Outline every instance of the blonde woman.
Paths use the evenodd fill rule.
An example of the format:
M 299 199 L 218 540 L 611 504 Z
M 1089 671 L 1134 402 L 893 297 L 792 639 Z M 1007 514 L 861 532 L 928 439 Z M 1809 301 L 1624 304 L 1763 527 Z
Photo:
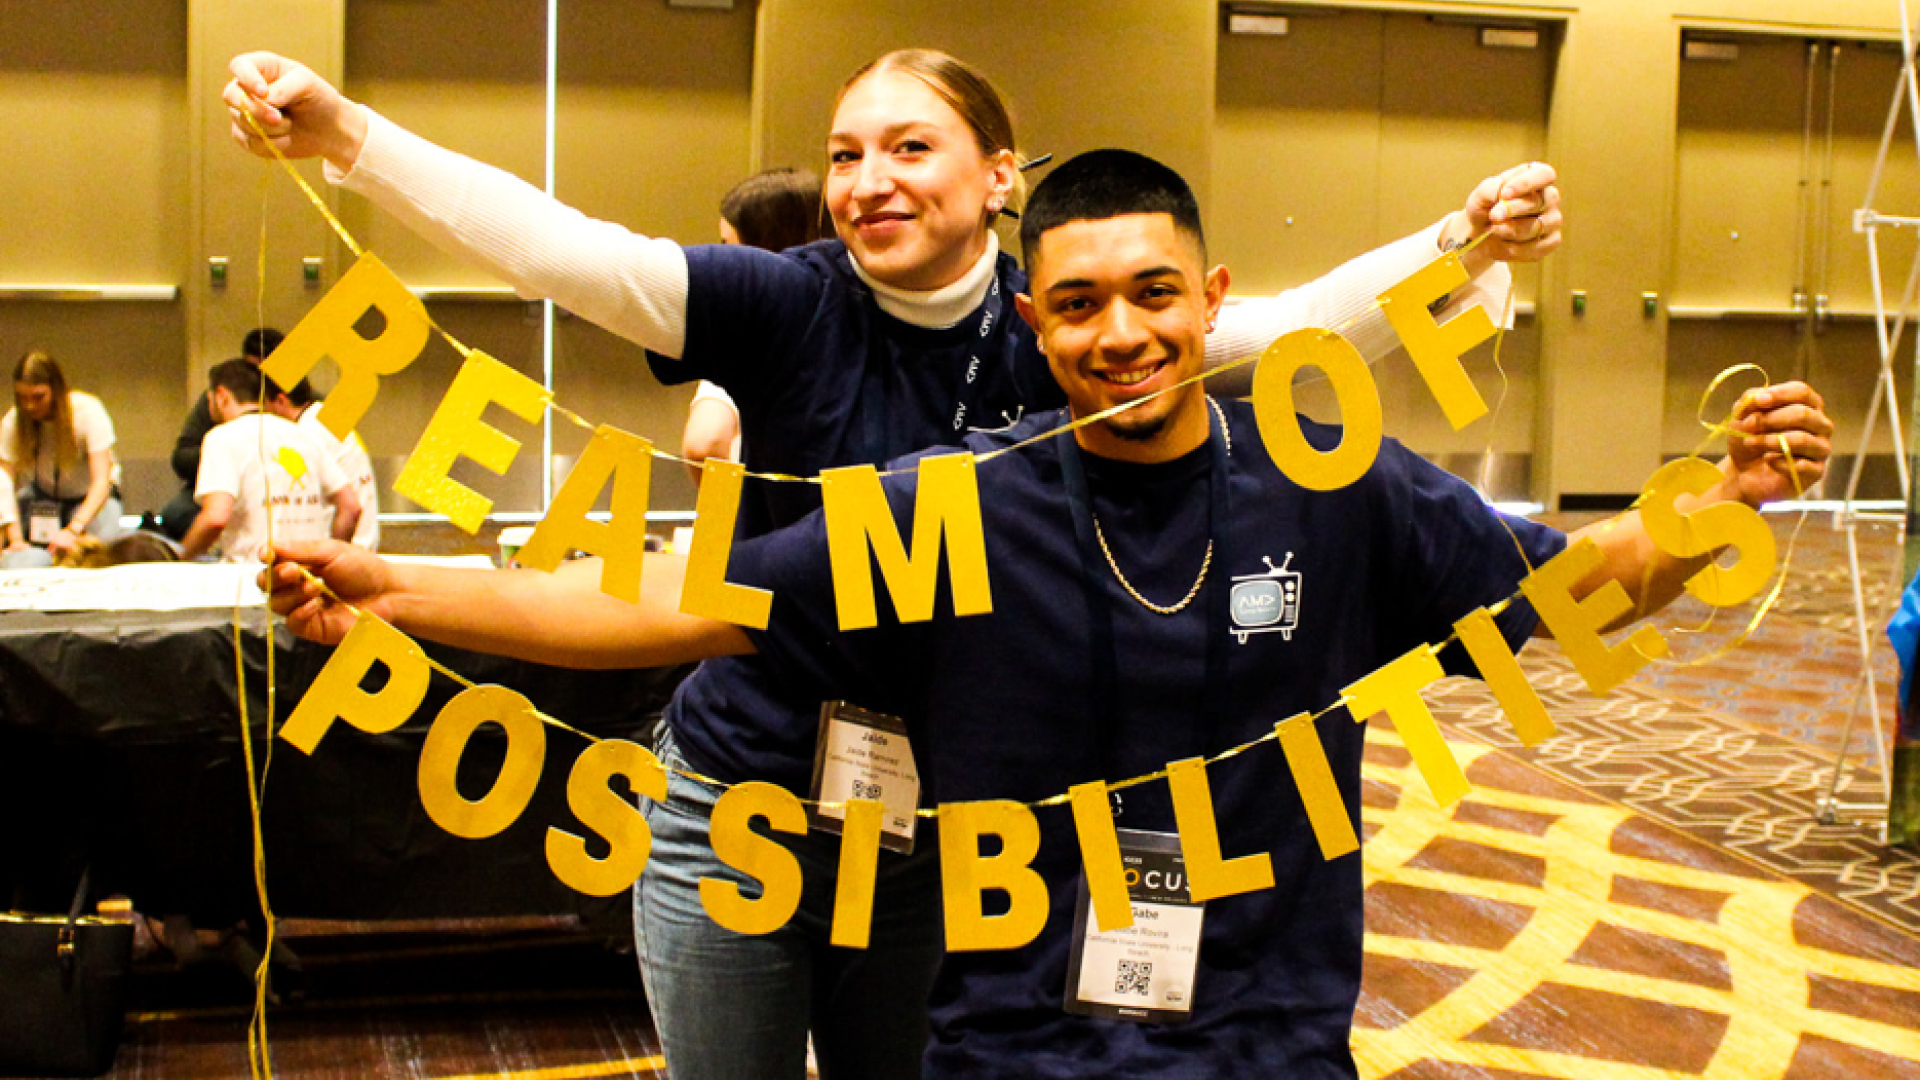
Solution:
M 5 529 L 4 554 L 0 554 L 0 568 L 51 566 L 57 558 L 74 553 L 83 534 L 109 541 L 119 534 L 120 503 L 115 490 L 117 468 L 112 452 L 115 436 L 111 420 L 98 397 L 70 388 L 58 364 L 45 352 L 31 351 L 17 362 L 13 374 L 15 405 L 0 420 L 0 472 L 5 472 L 8 497 L 0 498 L 0 525 Z

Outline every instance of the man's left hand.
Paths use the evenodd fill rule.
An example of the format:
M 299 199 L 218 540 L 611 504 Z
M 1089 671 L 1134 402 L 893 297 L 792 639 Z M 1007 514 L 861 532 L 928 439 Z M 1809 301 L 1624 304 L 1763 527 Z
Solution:
M 1736 407 L 1728 440 L 1728 455 L 1722 467 L 1729 472 L 1739 498 L 1751 506 L 1799 495 L 1823 478 L 1831 452 L 1830 438 L 1834 429 L 1821 396 L 1807 384 L 1795 381 L 1747 392 Z

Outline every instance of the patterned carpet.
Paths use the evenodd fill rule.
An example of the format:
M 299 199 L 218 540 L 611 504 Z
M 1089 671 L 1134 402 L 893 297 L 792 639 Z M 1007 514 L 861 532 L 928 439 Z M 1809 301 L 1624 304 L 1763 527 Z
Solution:
M 1532 645 L 1521 660 L 1560 732 L 1533 750 L 1519 746 L 1483 685 L 1452 679 L 1427 694 L 1476 790 L 1447 813 L 1436 808 L 1388 724 L 1373 725 L 1367 767 L 1368 970 L 1354 1038 L 1364 1077 L 1604 1080 L 1671 1076 L 1819 1078 L 1920 1077 L 1920 855 L 1879 845 L 1876 817 L 1822 824 L 1818 810 L 1862 676 L 1846 540 L 1822 518 L 1773 517 L 1785 553 L 1794 541 L 1788 575 L 1774 607 L 1739 647 L 1757 605 L 1716 614 L 1688 600 L 1655 620 L 1675 654 L 1603 698 L 1591 695 L 1557 647 Z M 1862 526 L 1856 537 L 1869 600 L 1885 601 L 1894 591 L 1898 538 L 1889 526 Z M 1881 788 L 1861 709 L 1840 794 L 1842 802 L 1874 801 Z M 1894 674 L 1881 608 L 1870 613 L 1882 710 L 1891 710 Z

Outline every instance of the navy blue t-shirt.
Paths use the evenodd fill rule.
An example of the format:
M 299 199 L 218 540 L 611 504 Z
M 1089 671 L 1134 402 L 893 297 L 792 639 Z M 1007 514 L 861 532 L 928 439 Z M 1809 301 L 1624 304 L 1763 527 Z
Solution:
M 689 293 L 685 347 L 680 360 L 650 354 L 650 367 L 665 384 L 704 378 L 727 390 L 739 408 L 746 466 L 752 472 L 813 476 L 828 468 L 885 461 L 929 447 L 958 445 L 972 430 L 1005 428 L 1027 412 L 1057 409 L 1065 399 L 1012 300 L 1026 279 L 1009 255 L 1001 254 L 984 304 L 953 327 L 927 330 L 885 314 L 852 268 L 847 250 L 839 240 L 826 240 L 777 254 L 739 245 L 688 247 Z M 723 779 L 772 781 L 804 795 L 809 781 L 820 699 L 798 698 L 771 683 L 758 659 L 743 657 L 707 661 L 681 687 L 665 716 L 693 767 Z M 735 535 L 745 539 L 798 520 L 821 505 L 816 484 L 747 480 Z
M 1443 641 L 1466 612 L 1513 596 L 1521 577 L 1565 547 L 1557 530 L 1495 514 L 1463 483 L 1388 440 L 1367 476 L 1338 492 L 1308 492 L 1285 478 L 1266 455 L 1249 405 L 1223 402 L 1234 439 L 1225 470 L 1229 506 L 1208 575 L 1192 603 L 1173 616 L 1150 612 L 1122 588 L 1102 556 L 1087 570 L 1063 482 L 1060 438 L 982 463 L 978 474 L 994 607 L 990 615 L 897 625 L 883 601 L 879 628 L 838 632 L 821 518 L 735 548 L 730 577 L 776 591 L 770 627 L 754 637 L 768 665 L 801 693 L 848 699 L 907 721 L 929 801 L 1041 800 L 1088 779 L 1120 780 L 1257 739 L 1282 720 L 1335 703 L 1342 688 L 1419 645 Z M 1352 1077 L 1349 1031 L 1361 973 L 1363 914 L 1360 856 L 1323 860 L 1278 747 L 1272 742 L 1208 768 L 1225 855 L 1269 853 L 1278 887 L 1208 903 L 1192 1019 L 1177 1025 L 1138 1025 L 1061 1011 L 1081 869 L 1070 813 L 1062 807 L 1036 811 L 1044 839 L 1034 866 L 1048 881 L 1052 906 L 1043 935 L 1021 950 L 948 954 L 934 996 L 929 1075 Z M 1142 597 L 1170 606 L 1191 588 L 1208 544 L 1208 504 L 1222 497 L 1205 448 L 1172 462 L 1144 467 L 1082 456 L 1094 515 L 1116 563 Z M 1340 710 L 1319 719 L 1317 728 L 1357 830 L 1364 728 Z M 1235 620 L 1216 591 L 1293 573 L 1293 611 L 1281 621 Z M 1175 826 L 1163 783 L 1125 791 L 1120 827 L 1171 832 Z M 982 453 L 1065 422 L 1054 413 L 967 442 Z M 1498 618 L 1516 648 L 1537 622 L 1530 606 L 1517 602 Z M 903 535 L 911 526 L 912 476 L 888 482 Z M 1096 647 L 1090 603 L 1107 609 L 1113 646 L 1106 665 Z M 1222 657 L 1226 692 L 1208 689 L 1208 650 Z M 1337 444 L 1339 430 L 1308 424 L 1309 441 L 1324 449 Z

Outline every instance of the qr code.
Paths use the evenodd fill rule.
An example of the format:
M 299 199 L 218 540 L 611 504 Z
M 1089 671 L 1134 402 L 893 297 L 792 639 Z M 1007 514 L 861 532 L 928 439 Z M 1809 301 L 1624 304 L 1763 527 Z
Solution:
M 1152 961 L 1133 961 L 1121 959 L 1118 963 L 1114 989 L 1115 993 L 1136 995 L 1142 997 L 1149 995 L 1153 965 Z
M 883 785 L 876 783 L 867 783 L 855 778 L 852 782 L 852 798 L 878 800 L 882 797 Z

